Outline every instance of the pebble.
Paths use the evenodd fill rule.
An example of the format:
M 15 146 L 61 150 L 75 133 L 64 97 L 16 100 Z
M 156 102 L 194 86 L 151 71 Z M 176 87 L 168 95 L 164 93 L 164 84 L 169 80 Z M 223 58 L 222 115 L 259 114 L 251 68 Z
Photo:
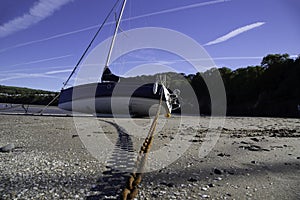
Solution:
M 224 157 L 230 157 L 230 155 L 228 154 L 223 153 L 219 153 L 218 155 L 217 153 L 217 156 Z
M 170 187 L 174 187 L 176 185 L 173 183 L 168 183 L 167 186 Z
M 12 199 L 84 199 L 87 195 L 88 190 L 92 189 L 92 183 L 97 183 L 97 179 L 99 178 L 98 173 L 95 177 L 95 171 L 91 169 L 99 167 L 97 163 L 93 164 L 84 161 L 78 162 L 78 166 L 68 164 L 72 163 L 73 157 L 67 157 L 65 153 L 60 157 L 52 152 L 30 151 L 22 152 L 12 152 L 11 156 L 0 156 L 0 171 L 7 169 L 5 174 L 0 173 L 0 180 L 8 179 L 4 182 L 0 182 L 0 198 L 5 200 Z M 4 195 L 1 191 L 3 190 L 8 195 Z M 69 165 L 69 167 L 65 167 L 65 165 Z M 81 169 L 77 167 L 81 165 Z
M 257 138 L 249 138 L 252 140 L 256 142 L 257 142 L 261 141 Z
M 252 194 L 248 193 L 246 193 L 247 196 L 252 197 Z
M 209 195 L 204 194 L 200 196 L 203 198 L 209 198 Z
M 196 179 L 192 177 L 191 177 L 187 180 L 190 182 L 197 182 L 197 179 Z
M 160 193 L 161 195 L 166 194 L 166 191 L 160 191 Z
M 54 143 L 52 152 L 48 153 L 48 149 L 44 151 L 34 151 L 28 150 L 14 151 L 9 154 L 0 154 L 0 172 L 5 172 L 0 174 L 0 180 L 7 179 L 6 183 L 0 182 L 0 199 L 8 200 L 9 199 L 89 199 L 88 196 L 98 195 L 103 198 L 105 196 L 99 191 L 92 191 L 98 188 L 98 184 L 104 181 L 96 182 L 102 174 L 102 169 L 97 171 L 97 162 L 94 163 L 81 158 L 75 147 L 72 147 L 75 152 L 62 151 L 54 148 L 61 147 Z M 243 194 L 247 193 L 248 198 L 256 194 L 257 189 L 249 186 L 245 192 L 245 184 L 239 185 L 228 185 L 227 174 L 232 174 L 229 171 L 217 168 L 212 167 L 208 169 L 208 173 L 206 173 L 207 168 L 199 166 L 195 163 L 178 161 L 178 166 L 182 166 L 182 170 L 172 172 L 165 169 L 157 176 L 145 175 L 142 181 L 143 185 L 139 190 L 141 191 L 136 199 L 176 199 L 223 198 L 232 199 L 237 193 Z M 223 159 L 228 155 L 220 152 L 218 160 Z M 61 151 L 61 157 L 57 156 L 53 151 Z M 117 199 L 117 197 L 108 195 L 106 198 Z M 293 158 L 300 159 L 300 156 L 294 154 Z M 185 170 L 185 167 L 190 167 L 192 170 Z M 211 157 L 200 160 L 204 162 Z M 252 163 L 257 163 L 257 161 L 248 160 Z M 224 178 L 224 182 L 217 182 L 222 180 L 221 176 Z M 18 146 L 27 146 L 22 145 L 18 142 Z M 211 171 L 213 176 L 208 176 Z M 44 140 L 45 144 L 50 141 Z M 196 172 L 194 175 L 189 172 Z M 74 138 L 73 142 L 78 141 Z M 29 181 L 25 183 L 24 179 Z M 26 145 L 31 147 L 34 145 Z M 69 133 L 68 137 L 72 136 Z
M 13 151 L 15 149 L 15 145 L 13 143 L 9 143 L 11 144 L 8 144 L 0 148 L 0 152 L 7 153 Z
M 215 168 L 214 171 L 215 174 L 221 175 L 223 173 L 222 170 Z

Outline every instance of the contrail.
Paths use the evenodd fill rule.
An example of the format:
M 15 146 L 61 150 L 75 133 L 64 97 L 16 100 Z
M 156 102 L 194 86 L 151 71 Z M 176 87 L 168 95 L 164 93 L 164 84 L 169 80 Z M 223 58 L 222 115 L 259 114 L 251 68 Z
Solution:
M 122 20 L 123 21 L 133 20 L 146 17 L 157 15 L 173 12 L 189 9 L 199 7 L 210 5 L 214 4 L 221 3 L 229 1 L 230 0 L 213 0 L 215 1 L 210 1 L 206 2 L 198 3 L 185 6 L 177 7 L 178 8 L 166 9 L 161 11 L 145 14 L 129 18 Z
M 238 57 L 216 57 L 211 59 L 216 60 L 250 60 L 254 59 L 254 60 L 258 59 L 262 59 L 264 57 L 262 56 L 247 56 L 249 57 L 245 56 L 244 57 L 242 56 Z
M 44 74 L 31 73 L 27 74 L 23 73 L 25 74 L 18 73 L 20 74 L 13 74 L 10 76 L 0 79 L 0 82 L 16 79 L 27 78 L 46 78 L 61 79 L 61 78 L 56 76 L 52 76 Z
M 29 11 L 29 12 L 19 17 L 17 17 L 5 23 L 1 26 L 0 27 L 0 38 L 11 34 L 20 30 L 26 29 L 31 26 L 52 15 L 55 11 L 59 10 L 62 6 L 70 2 L 72 0 L 40 0 L 32 6 Z
M 16 79 L 29 78 L 29 77 L 34 78 L 45 78 L 60 79 L 65 80 L 60 77 L 56 76 L 53 76 L 51 75 L 63 73 L 68 73 L 72 71 L 72 69 L 67 69 L 65 70 L 55 70 L 42 73 L 10 73 L 3 75 L 2 73 L 0 76 L 4 77 L 5 78 L 0 78 L 0 82 Z
M 0 50 L 0 53 L 2 53 L 8 50 L 14 49 L 20 47 L 27 46 L 31 44 L 42 42 L 58 38 L 74 34 L 81 32 L 82 32 L 93 29 L 98 27 L 98 25 L 93 25 L 95 26 L 92 26 L 85 28 L 73 31 L 60 34 L 59 34 L 49 37 L 37 40 L 30 41 L 28 42 L 22 43 L 6 48 Z
M 177 59 L 169 60 L 171 59 L 165 60 L 154 60 L 150 59 L 138 60 L 131 61 L 113 62 L 113 64 L 173 64 L 183 62 L 203 61 L 214 60 L 212 61 L 219 60 L 256 60 L 263 59 L 264 56 L 241 56 L 237 57 L 231 56 L 227 56 L 229 57 L 220 57 L 204 58 L 186 59 Z M 92 66 L 99 66 L 99 64 L 97 63 L 93 63 L 95 64 L 84 65 L 85 67 Z M 295 57 L 297 57 L 296 54 Z
M 63 73 L 71 72 L 74 70 L 70 69 L 65 69 L 67 70 L 61 70 L 49 71 L 44 74 L 48 75 L 56 74 Z
M 71 72 L 73 70 L 71 69 L 64 69 L 62 70 L 56 70 L 50 71 L 43 73 L 33 73 L 35 74 L 29 73 L 13 73 L 9 75 L 11 76 L 7 76 L 7 74 L 4 75 L 3 73 L 9 73 L 17 71 L 21 71 L 20 70 L 2 71 L 0 75 L 5 77 L 1 79 L 0 78 L 0 82 L 6 81 L 8 80 L 26 78 L 30 77 L 34 78 L 38 78 L 42 77 L 47 78 L 60 79 L 65 80 L 60 77 L 54 76 L 50 76 L 54 74 L 55 74 Z M 175 60 L 167 61 L 160 60 L 156 61 L 131 61 L 125 62 L 125 64 L 132 63 L 144 63 L 146 62 L 160 64 L 168 65 L 177 63 L 181 62 L 185 62 L 189 60 L 179 59 L 173 59 Z M 215 57 L 211 59 L 214 60 L 243 60 L 245 59 L 250 60 L 252 59 L 256 60 L 261 59 L 265 56 L 244 56 L 236 57 L 232 56 L 230 57 Z M 198 59 L 193 59 L 189 61 L 196 61 L 207 60 L 210 58 L 200 58 Z M 205 69 L 209 69 L 212 67 L 219 67 L 217 66 L 210 66 L 205 68 Z M 296 55 L 292 55 L 289 57 L 295 58 L 298 56 Z M 53 67 L 56 68 L 63 68 L 61 67 Z M 50 60 L 48 59 L 43 59 L 46 60 Z M 63 57 L 65 56 L 61 56 L 61 58 Z M 38 61 L 34 61 L 32 62 L 36 62 Z
M 257 22 L 255 23 L 238 28 L 221 37 L 218 38 L 203 45 L 206 46 L 207 46 L 220 43 L 228 40 L 232 38 L 237 36 L 238 35 L 250 30 L 256 28 L 265 24 L 265 22 Z
M 11 73 L 22 72 L 31 71 L 37 68 L 23 68 L 21 69 L 16 69 L 1 71 L 1 72 L 0 76 L 4 74 L 5 73 Z M 55 69 L 71 69 L 69 70 L 73 69 L 74 66 L 68 65 L 64 65 L 66 66 L 61 66 L 47 67 L 48 71 L 50 69 L 54 70 Z
M 185 6 L 178 7 L 176 8 L 168 9 L 156 12 L 145 14 L 128 18 L 123 19 L 122 21 L 126 21 L 138 19 L 151 16 L 163 14 L 173 12 L 189 9 L 199 7 L 215 4 L 220 3 L 227 2 L 231 0 L 213 0 L 215 1 L 211 1 L 193 4 Z M 90 30 L 99 27 L 99 25 L 95 25 L 80 29 L 73 31 L 55 35 L 53 36 L 41 39 L 18 44 L 13 46 L 1 49 L 0 48 L 0 53 L 2 53 L 6 51 L 20 47 L 28 46 L 28 45 L 32 44 L 46 41 L 58 38 L 63 37 L 74 34 Z M 105 25 L 107 25 L 115 23 L 116 22 L 110 22 Z
M 66 58 L 71 56 L 73 56 L 69 54 L 69 55 L 60 56 L 49 58 L 37 60 L 28 62 L 20 63 L 8 66 L 4 66 L 7 67 L 12 67 L 24 65 L 33 64 L 44 62 L 49 61 L 61 59 Z M 4 68 L 3 65 L 2 67 Z

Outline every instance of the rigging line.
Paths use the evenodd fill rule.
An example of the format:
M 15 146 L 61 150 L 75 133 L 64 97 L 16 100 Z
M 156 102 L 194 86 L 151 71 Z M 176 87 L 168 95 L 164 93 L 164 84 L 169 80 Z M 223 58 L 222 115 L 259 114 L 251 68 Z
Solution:
M 45 107 L 38 112 L 41 116 L 45 110 L 60 96 L 60 93 L 58 93 Z
M 87 52 L 91 46 L 98 34 L 103 27 L 106 22 L 110 16 L 113 12 L 116 7 L 121 0 L 117 0 L 117 1 L 112 8 L 108 14 L 99 28 L 89 44 L 83 54 L 79 60 L 71 73 L 66 81 L 66 82 L 63 83 L 63 87 L 62 89 L 66 86 L 73 75 L 78 67 L 82 60 L 85 56 Z

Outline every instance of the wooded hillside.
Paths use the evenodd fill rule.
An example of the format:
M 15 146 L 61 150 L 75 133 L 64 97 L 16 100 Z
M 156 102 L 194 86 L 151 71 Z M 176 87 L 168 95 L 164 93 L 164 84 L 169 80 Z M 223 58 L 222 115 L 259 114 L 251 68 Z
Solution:
M 197 74 L 188 74 L 166 73 L 168 86 L 172 89 L 178 88 L 181 92 L 181 102 L 185 107 L 187 112 L 193 113 L 199 104 L 200 110 L 200 114 L 211 115 L 211 101 L 209 92 L 203 77 L 207 80 L 216 75 L 220 74 L 223 80 L 226 92 L 227 104 L 227 115 L 244 116 L 261 116 L 284 117 L 300 117 L 300 112 L 297 105 L 300 105 L 300 55 L 296 58 L 292 58 L 287 54 L 270 54 L 263 58 L 260 65 L 256 66 L 250 66 L 234 70 L 224 67 L 217 69 L 214 68 Z M 48 104 L 57 93 L 47 91 L 5 86 L 0 86 L 0 103 L 6 103 L 29 104 Z M 121 81 L 138 81 L 142 83 L 156 82 L 157 75 L 151 76 L 141 76 L 130 78 L 121 78 Z M 196 98 L 197 103 L 186 90 L 187 87 L 192 88 Z M 52 104 L 57 105 L 58 101 Z
M 227 115 L 258 116 L 291 117 L 296 117 L 300 116 L 300 111 L 298 111 L 298 105 L 300 105 L 300 56 L 294 59 L 290 58 L 288 54 L 270 54 L 263 58 L 260 66 L 250 66 L 231 71 L 233 70 L 225 67 L 218 69 L 224 82 L 227 98 Z M 185 76 L 191 84 L 198 98 L 200 106 L 200 112 L 204 114 L 210 114 L 210 98 L 203 78 L 204 76 L 208 77 L 213 76 L 216 69 L 212 69 L 202 73 L 198 73 L 194 75 Z
M 0 85 L 0 103 L 4 103 L 25 104 L 30 104 L 45 105 L 49 103 L 58 93 L 49 91 L 40 90 L 25 88 L 20 87 L 6 86 Z M 53 103 L 57 105 L 57 102 Z

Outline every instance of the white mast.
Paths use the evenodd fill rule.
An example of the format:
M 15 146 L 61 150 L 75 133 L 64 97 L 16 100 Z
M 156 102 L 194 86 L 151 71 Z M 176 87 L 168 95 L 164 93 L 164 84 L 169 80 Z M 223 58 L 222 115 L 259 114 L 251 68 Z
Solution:
M 112 52 L 114 45 L 117 33 L 118 33 L 118 31 L 121 20 L 124 10 L 127 0 L 124 0 L 122 6 L 122 10 L 121 8 L 120 14 L 117 21 L 113 37 L 111 43 L 110 47 L 106 61 L 104 70 L 104 72 L 106 68 L 108 68 L 111 57 Z

